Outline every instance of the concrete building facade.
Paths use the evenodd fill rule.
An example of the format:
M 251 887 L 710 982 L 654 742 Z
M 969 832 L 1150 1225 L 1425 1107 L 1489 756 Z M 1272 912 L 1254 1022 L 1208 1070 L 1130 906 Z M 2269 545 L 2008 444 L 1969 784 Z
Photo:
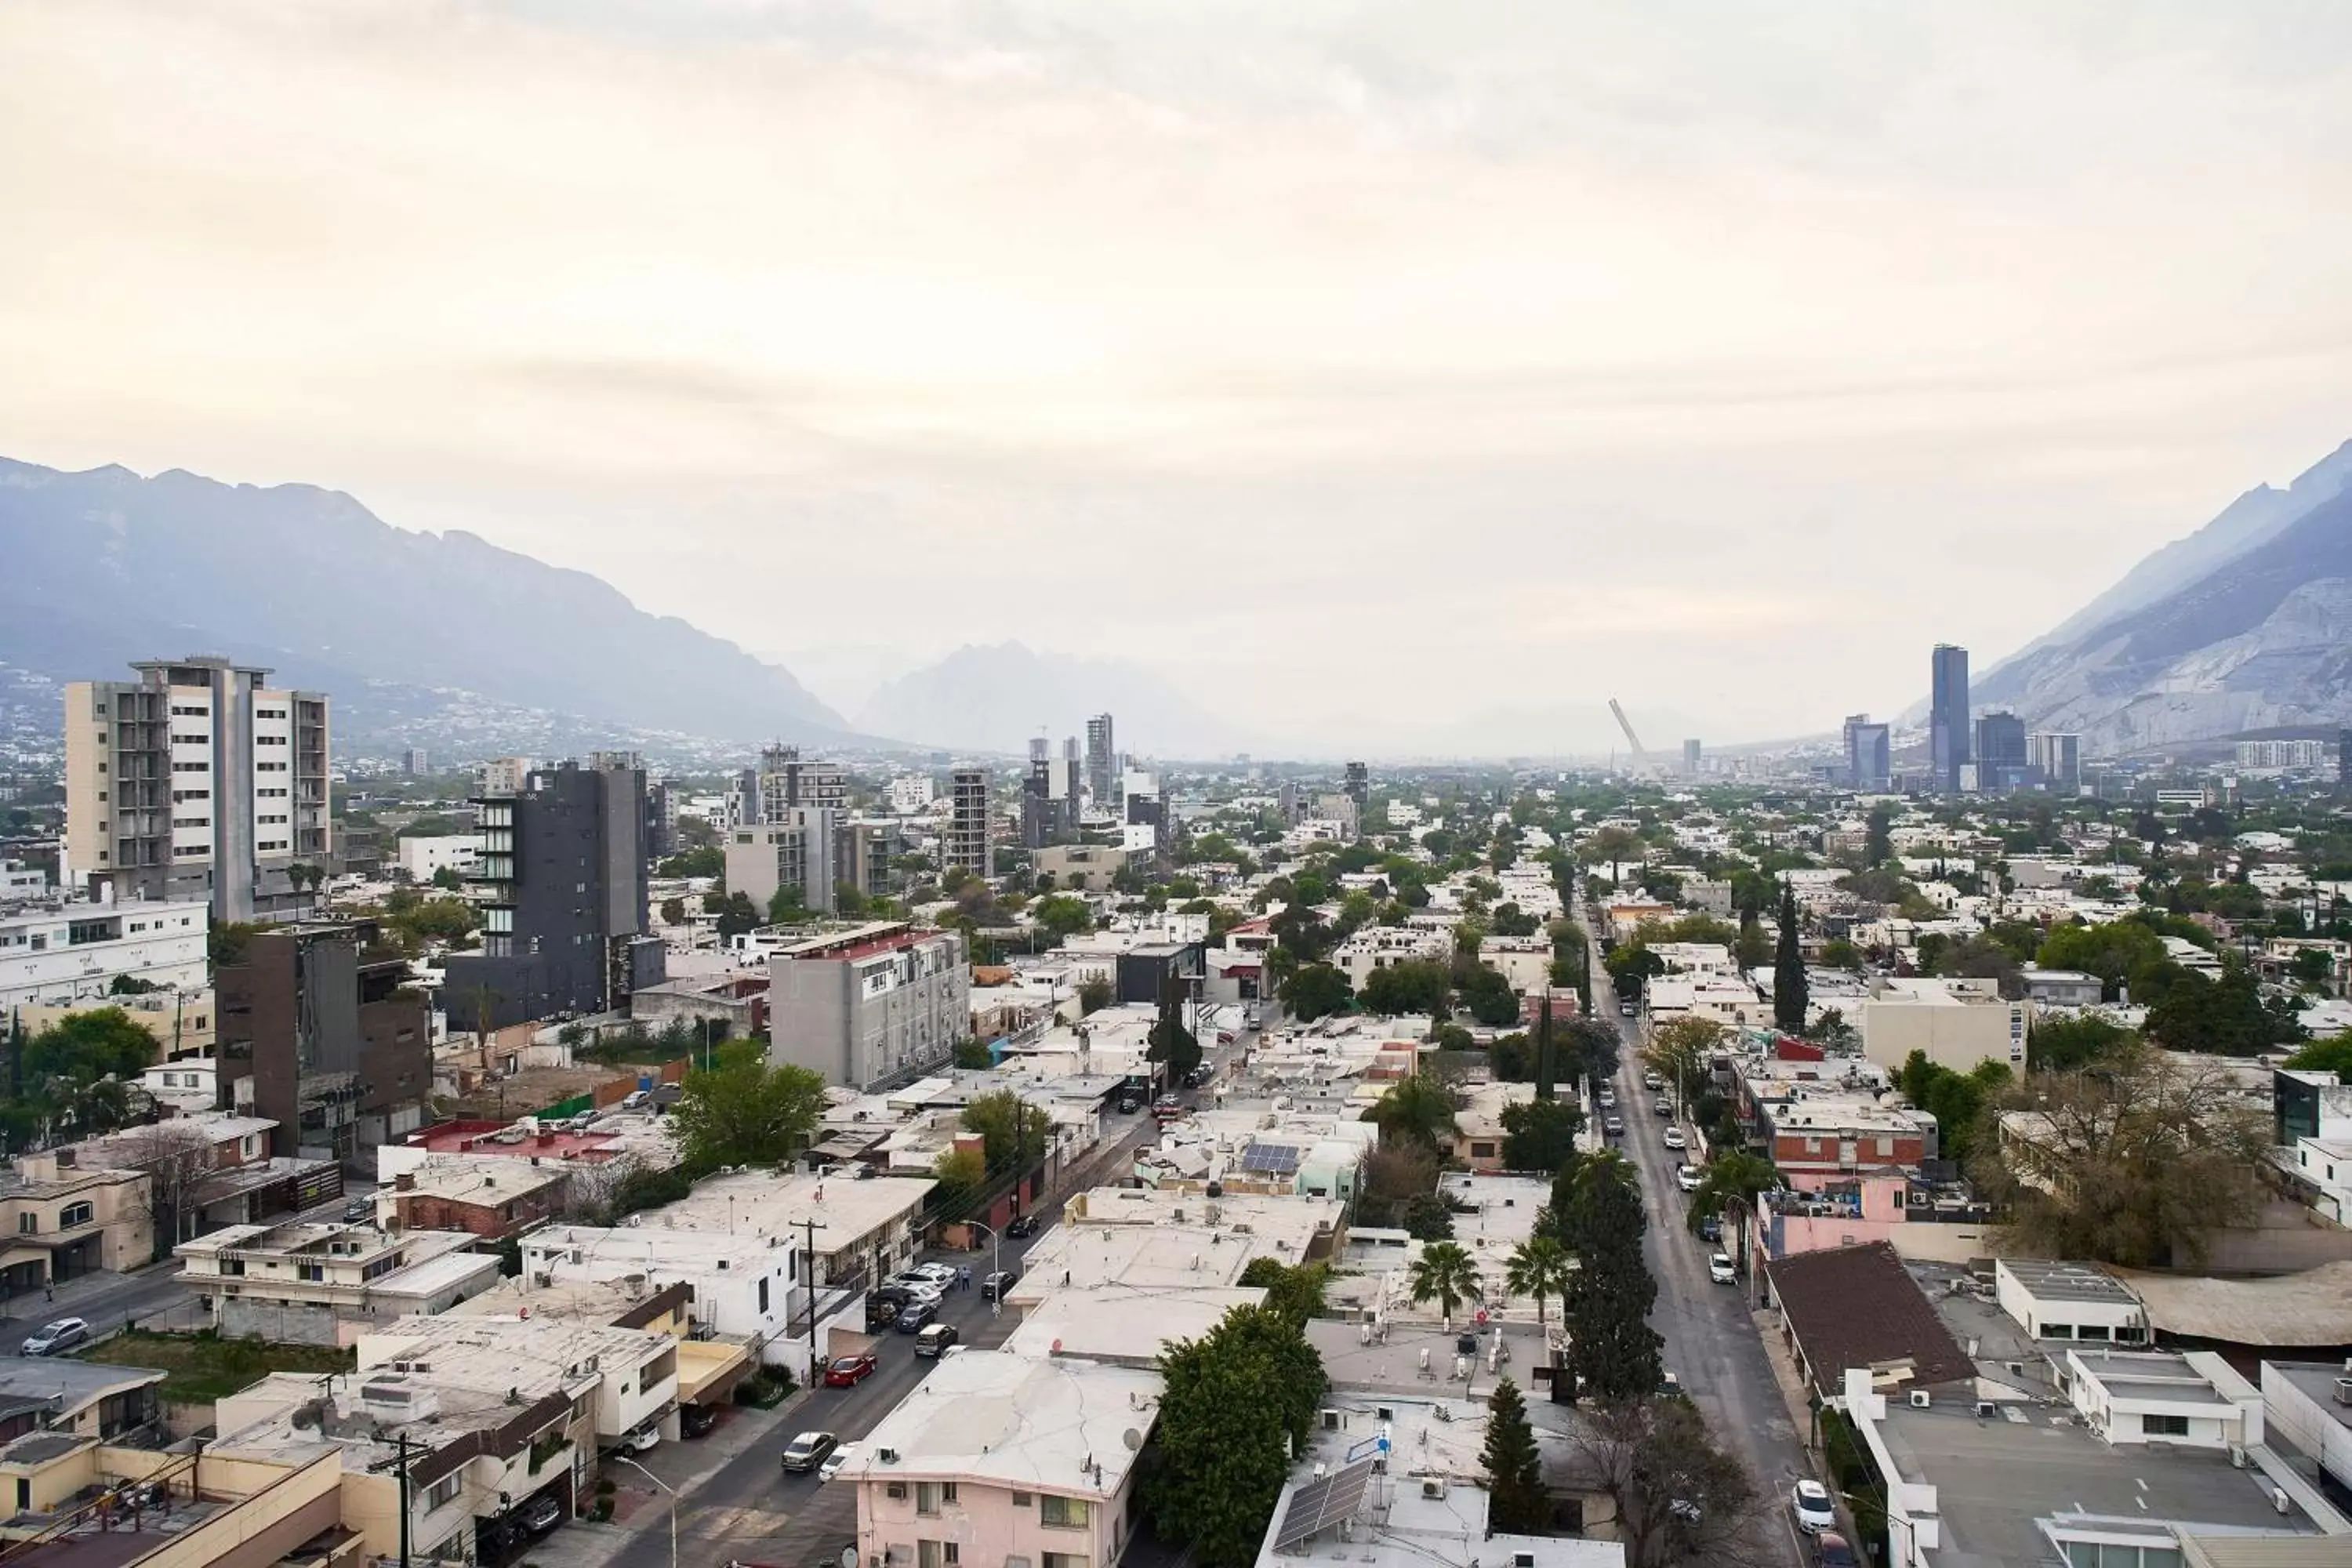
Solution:
M 771 1063 L 801 1065 L 821 1073 L 831 1083 L 868 1091 L 908 1080 L 951 1060 L 955 1045 L 970 1032 L 970 973 L 961 934 L 886 921 L 851 927 L 783 949 L 771 958 Z

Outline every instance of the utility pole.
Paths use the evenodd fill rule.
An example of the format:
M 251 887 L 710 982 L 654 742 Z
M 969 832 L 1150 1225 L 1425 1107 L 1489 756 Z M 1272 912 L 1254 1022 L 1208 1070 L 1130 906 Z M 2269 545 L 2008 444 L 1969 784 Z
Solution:
M 399 1531 L 401 1568 L 410 1568 L 412 1552 L 411 1487 L 409 1471 L 411 1439 L 404 1428 L 395 1435 L 396 1458 L 370 1467 L 372 1472 L 392 1469 L 398 1479 L 400 1521 Z
M 817 1376 L 816 1329 L 818 1311 L 815 1274 L 815 1256 L 814 1248 L 814 1234 L 821 1226 L 812 1217 L 800 1222 L 804 1233 L 803 1266 L 808 1297 L 808 1326 L 807 1332 L 812 1382 Z

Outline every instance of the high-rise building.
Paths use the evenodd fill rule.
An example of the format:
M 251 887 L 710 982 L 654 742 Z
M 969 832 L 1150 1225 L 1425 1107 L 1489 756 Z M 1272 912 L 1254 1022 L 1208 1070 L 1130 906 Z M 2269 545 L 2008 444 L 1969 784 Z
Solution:
M 1937 645 L 1931 658 L 1930 752 L 1932 773 L 1937 791 L 1948 794 L 1960 791 L 1963 769 L 1971 762 L 1970 712 L 1968 650 L 1953 645 Z
M 797 748 L 777 744 L 763 748 L 758 776 L 759 823 L 782 821 L 784 812 L 793 807 L 818 807 L 840 814 L 846 810 L 846 778 L 841 767 L 835 763 L 803 760 Z
M 2028 738 L 2024 721 L 2011 711 L 1994 711 L 1978 720 L 1974 727 L 1974 755 L 1979 788 L 1987 793 L 2009 793 L 2020 787 L 2025 782 L 2029 763 Z
M 403 773 L 411 777 L 422 777 L 430 776 L 431 771 L 429 753 L 426 749 L 411 747 L 403 752 Z
M 2074 795 L 2081 785 L 2080 735 L 2074 732 L 2035 732 L 2027 737 L 2027 764 L 2028 781 L 2058 793 Z
M 627 767 L 591 768 L 569 762 L 529 773 L 515 792 L 485 795 L 475 802 L 481 847 L 470 889 L 483 916 L 481 951 L 448 958 L 444 994 L 451 1027 L 473 1030 L 484 1014 L 493 1028 L 562 1012 L 589 1015 L 625 1008 L 634 991 L 664 977 L 663 946 L 649 927 L 647 819 L 643 771 Z
M 1113 717 L 1108 712 L 1088 718 L 1086 727 L 1086 763 L 1088 791 L 1097 810 L 1120 811 L 1120 769 L 1115 745 Z
M 1703 742 L 1698 739 L 1685 739 L 1683 742 L 1683 759 L 1682 771 L 1685 776 L 1695 777 L 1700 773 L 1703 752 Z
M 1363 821 L 1368 812 L 1370 793 L 1368 765 L 1361 761 L 1351 761 L 1346 763 L 1343 792 L 1355 805 L 1359 825 Z
M 950 784 L 950 816 L 942 844 L 942 869 L 957 866 L 983 877 L 992 875 L 990 809 L 990 776 L 986 768 L 970 767 L 953 770 Z
M 1847 779 L 1853 788 L 1862 793 L 1885 793 L 1891 785 L 1891 748 L 1889 725 L 1871 722 L 1866 712 L 1849 716 L 1844 721 L 1845 771 Z
M 64 881 L 110 886 L 118 899 L 206 899 L 215 918 L 233 921 L 298 910 L 305 900 L 290 873 L 296 866 L 325 866 L 331 856 L 328 698 L 320 693 L 270 688 L 268 670 L 210 656 L 133 663 L 137 681 L 72 681 L 65 691 L 67 805 Z
M 1066 802 L 1068 819 L 1075 827 L 1080 814 L 1079 807 L 1085 785 L 1079 742 L 1076 737 L 1066 737 L 1063 743 L 1062 759 L 1056 781 L 1057 796 Z
M 405 961 L 362 959 L 380 941 L 372 921 L 304 923 L 265 930 L 251 935 L 239 960 L 216 971 L 217 1104 L 224 1110 L 247 1105 L 253 1114 L 277 1121 L 270 1152 L 276 1156 L 348 1160 L 368 1148 L 400 1142 L 429 1121 L 433 1074 L 430 1010 L 425 994 L 411 987 Z
M 904 837 L 898 822 L 887 819 L 857 819 L 845 824 L 836 837 L 840 856 L 835 875 L 836 896 L 843 890 L 853 889 L 870 900 L 892 897 L 894 883 L 893 861 L 903 852 Z
M 1050 742 L 1039 736 L 1029 742 L 1029 770 L 1024 780 L 1021 800 L 1021 826 L 1023 846 L 1033 850 L 1060 838 L 1064 825 L 1063 803 L 1056 794 L 1056 769 L 1050 753 Z

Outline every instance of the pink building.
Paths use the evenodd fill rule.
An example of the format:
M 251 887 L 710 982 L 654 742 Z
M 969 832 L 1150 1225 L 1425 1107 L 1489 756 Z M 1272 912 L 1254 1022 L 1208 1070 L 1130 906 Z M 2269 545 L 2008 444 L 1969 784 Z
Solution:
M 867 1561 L 901 1568 L 968 1568 L 1021 1561 L 1041 1568 L 1111 1568 L 1141 1521 L 1135 1486 L 1139 1453 L 1157 1419 L 1161 1382 L 1156 1372 L 1050 1355 L 1040 1358 L 1003 1351 L 970 1351 L 946 1358 L 873 1430 L 836 1479 L 857 1489 L 858 1552 Z

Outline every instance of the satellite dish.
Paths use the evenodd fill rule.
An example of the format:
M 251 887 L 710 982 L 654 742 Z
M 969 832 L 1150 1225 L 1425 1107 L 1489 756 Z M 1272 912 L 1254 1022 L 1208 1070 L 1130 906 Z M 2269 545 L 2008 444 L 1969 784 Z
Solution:
M 1138 1429 L 1131 1427 L 1125 1430 L 1122 1435 L 1122 1442 L 1129 1451 L 1139 1451 L 1144 1440 L 1143 1434 Z

